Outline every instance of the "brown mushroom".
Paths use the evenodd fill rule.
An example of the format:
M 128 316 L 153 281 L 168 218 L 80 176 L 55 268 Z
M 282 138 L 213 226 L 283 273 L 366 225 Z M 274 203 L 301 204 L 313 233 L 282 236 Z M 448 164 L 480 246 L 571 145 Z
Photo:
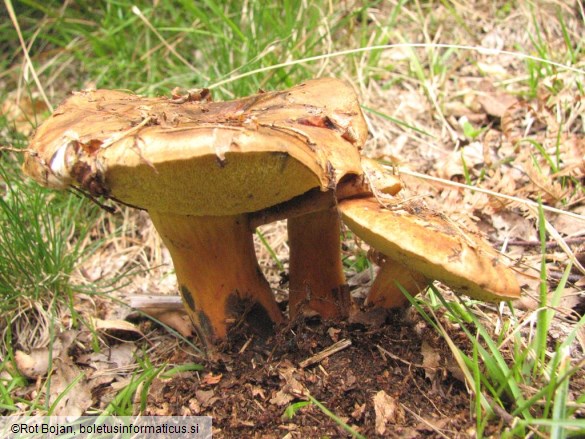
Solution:
M 403 294 L 402 289 L 412 296 L 416 296 L 428 287 L 429 281 L 425 276 L 418 272 L 410 270 L 405 266 L 394 261 L 379 253 L 375 264 L 381 265 L 368 294 L 365 304 L 388 309 L 395 308 L 399 308 L 409 304 L 407 297 Z
M 339 224 L 337 213 L 329 208 L 335 204 L 334 191 L 341 180 L 359 179 L 361 168 L 358 147 L 364 143 L 367 130 L 355 94 L 346 82 L 333 79 L 308 81 L 289 90 L 264 93 L 229 102 L 208 102 L 206 91 L 173 98 L 146 98 L 121 92 L 101 90 L 76 93 L 59 106 L 51 118 L 40 127 L 31 142 L 23 170 L 43 185 L 55 188 L 77 187 L 93 196 L 103 196 L 147 210 L 171 253 L 187 311 L 204 341 L 210 343 L 225 337 L 231 324 L 243 311 L 255 327 L 263 330 L 283 320 L 270 288 L 258 266 L 253 245 L 253 227 L 274 217 L 262 212 L 292 212 L 298 216 L 291 224 L 290 246 L 294 261 L 311 258 L 320 262 L 320 269 L 305 270 L 292 261 L 291 285 L 303 285 L 300 293 L 291 293 L 296 304 L 303 301 L 302 294 L 308 294 L 310 305 L 326 316 L 344 315 L 348 296 L 343 273 L 340 269 Z M 312 238 L 327 233 L 321 247 L 314 247 Z
M 344 222 L 355 234 L 388 258 L 375 281 L 378 285 L 369 301 L 388 307 L 399 306 L 404 303 L 400 289 L 396 287 L 396 281 L 405 283 L 404 287 L 410 292 L 416 293 L 424 284 L 424 279 L 438 280 L 453 288 L 457 292 L 485 301 L 511 300 L 519 297 L 520 289 L 515 275 L 501 260 L 501 256 L 478 236 L 464 230 L 441 215 L 428 209 L 421 205 L 412 204 L 408 207 L 398 205 L 386 208 L 373 198 L 359 198 L 340 201 L 339 206 Z M 397 276 L 401 266 L 406 271 Z M 381 287 L 392 285 L 386 289 Z

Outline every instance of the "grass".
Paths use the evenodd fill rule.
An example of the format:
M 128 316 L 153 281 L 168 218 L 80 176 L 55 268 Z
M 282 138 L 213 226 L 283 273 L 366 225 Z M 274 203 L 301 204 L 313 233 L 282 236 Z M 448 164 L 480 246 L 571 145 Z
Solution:
M 584 47 L 562 3 L 527 2 L 527 7 L 508 2 L 498 6 L 481 4 L 477 12 L 448 2 L 361 2 L 350 8 L 336 8 L 333 3 L 290 0 L 275 3 L 207 0 L 200 2 L 79 1 L 64 7 L 62 1 L 12 1 L 24 40 L 43 88 L 54 106 L 71 90 L 89 87 L 120 88 L 151 95 L 166 94 L 177 85 L 187 88 L 213 87 L 216 100 L 243 96 L 261 89 L 283 88 L 319 74 L 350 78 L 365 96 L 364 108 L 375 123 L 371 151 L 381 155 L 388 142 L 385 131 L 408 138 L 409 144 L 429 155 L 451 143 L 462 159 L 465 142 L 458 141 L 457 127 L 449 119 L 449 104 L 474 86 L 456 84 L 467 65 L 475 65 L 478 59 L 497 64 L 515 46 L 517 65 L 496 80 L 484 73 L 483 80 L 522 98 L 555 103 L 560 127 L 552 147 L 539 139 L 524 136 L 517 145 L 519 151 L 532 147 L 531 159 L 543 179 L 561 182 L 567 193 L 556 207 L 569 208 L 583 196 L 582 178 L 572 172 L 570 160 L 559 149 L 568 139 L 562 135 L 579 131 L 578 107 L 559 105 L 560 97 L 583 94 Z M 510 304 L 497 309 L 499 333 L 488 319 L 495 314 L 470 301 L 448 302 L 437 289 L 412 304 L 445 339 L 464 372 L 474 398 L 470 411 L 475 419 L 478 438 L 495 422 L 504 422 L 504 437 L 542 436 L 567 437 L 583 429 L 584 394 L 575 394 L 573 379 L 584 364 L 575 358 L 573 342 L 584 321 L 576 319 L 564 341 L 552 343 L 548 333 L 560 322 L 556 308 L 567 282 L 571 265 L 565 257 L 560 283 L 550 292 L 547 274 L 552 265 L 547 256 L 546 205 L 534 216 L 535 234 L 541 240 L 538 309 L 522 314 Z M 71 280 L 74 272 L 103 242 L 120 236 L 122 227 L 113 227 L 108 235 L 95 233 L 104 216 L 97 206 L 75 196 L 47 191 L 20 178 L 20 154 L 4 151 L 0 154 L 0 289 L 4 351 L 0 368 L 9 375 L 0 380 L 0 408 L 3 413 L 16 412 L 25 403 L 33 410 L 43 406 L 39 401 L 26 402 L 17 394 L 27 383 L 11 366 L 12 345 L 34 343 L 49 326 L 52 332 L 64 328 L 60 317 L 68 311 L 75 327 L 79 318 L 73 301 L 77 294 L 111 291 L 114 282 L 90 287 Z M 17 32 L 9 20 L 0 21 L 0 83 L 31 96 L 36 89 L 23 65 Z M 473 16 L 498 17 L 485 22 L 487 30 L 513 19 L 513 13 L 525 16 L 526 38 L 488 56 L 479 50 Z M 144 407 L 148 385 L 163 372 L 165 367 L 143 361 L 127 387 L 121 390 L 104 413 L 131 414 Z M 463 160 L 462 176 L 468 185 L 491 185 L 497 189 L 495 173 L 526 165 L 516 153 L 504 162 L 475 169 Z M 0 118 L 0 144 L 24 149 L 26 140 L 6 117 Z M 469 141 L 484 141 L 492 123 L 466 124 L 460 134 Z M 415 93 L 426 112 L 399 110 L 384 101 L 400 91 L 398 107 Z M 439 309 L 466 334 L 468 343 L 462 347 L 454 342 L 439 315 Z M 356 271 L 369 269 L 369 262 L 360 254 L 346 257 L 344 263 Z M 283 260 L 260 234 L 271 258 L 282 272 Z M 310 401 L 336 422 L 341 418 L 316 400 Z M 546 9 L 558 27 L 546 27 Z M 29 114 L 29 125 L 35 125 L 42 115 Z M 535 192 L 518 195 L 538 203 Z M 420 157 L 408 157 L 414 165 Z M 3 94 L 1 101 L 15 99 Z
M 332 420 L 342 429 L 353 438 L 361 439 L 365 439 L 365 437 L 359 433 L 340 418 L 319 401 L 311 395 L 307 393 L 306 397 L 308 400 L 294 403 L 288 406 L 282 416 L 288 419 L 293 419 L 297 412 L 307 406 L 316 406 L 321 412 Z
M 92 226 L 100 214 L 96 208 L 78 197 L 50 192 L 22 179 L 13 159 L 4 159 L 0 166 L 0 179 L 3 183 L 3 195 L 0 201 L 0 245 L 3 249 L 0 259 L 0 309 L 5 319 L 0 326 L 4 335 L 8 327 L 18 321 L 39 319 L 47 324 L 54 320 L 50 315 L 62 306 L 69 307 L 73 320 L 77 316 L 73 304 L 73 295 L 88 291 L 84 286 L 75 284 L 70 278 L 79 263 L 89 256 L 100 245 L 101 240 L 89 239 Z

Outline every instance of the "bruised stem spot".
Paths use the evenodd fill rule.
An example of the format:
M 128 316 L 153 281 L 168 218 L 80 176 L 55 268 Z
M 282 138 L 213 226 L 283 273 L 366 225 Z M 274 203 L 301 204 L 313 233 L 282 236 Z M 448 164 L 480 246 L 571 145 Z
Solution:
M 236 291 L 228 299 L 226 305 L 226 314 L 233 316 L 236 321 L 236 325 L 242 322 L 261 338 L 266 338 L 274 334 L 274 323 L 266 309 L 260 303 L 255 302 L 248 298 L 241 298 Z
M 185 304 L 188 306 L 191 311 L 195 311 L 195 301 L 193 296 L 189 290 L 185 285 L 180 285 L 180 291 Z

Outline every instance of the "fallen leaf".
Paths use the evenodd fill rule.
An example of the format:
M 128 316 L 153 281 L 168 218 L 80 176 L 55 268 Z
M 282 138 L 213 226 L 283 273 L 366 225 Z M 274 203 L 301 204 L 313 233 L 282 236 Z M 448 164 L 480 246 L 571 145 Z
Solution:
M 287 405 L 289 403 L 296 398 L 291 395 L 291 394 L 282 389 L 277 392 L 276 392 L 275 396 L 270 399 L 270 403 L 274 405 L 281 406 Z
M 386 321 L 388 314 L 388 310 L 380 307 L 374 307 L 376 308 L 371 308 L 365 311 L 355 308 L 350 309 L 350 314 L 348 320 L 349 323 L 354 324 L 361 324 L 368 327 L 377 328 L 382 326 Z
M 505 93 L 497 92 L 489 93 L 483 94 L 478 97 L 478 101 L 486 113 L 493 117 L 502 118 L 508 108 L 517 103 L 519 101 L 513 96 Z
M 209 407 L 213 405 L 219 398 L 215 396 L 215 394 L 214 390 L 196 390 L 195 395 L 202 407 Z
M 333 342 L 337 342 L 339 339 L 339 334 L 341 331 L 341 330 L 336 328 L 330 327 L 327 331 L 327 333 L 332 340 Z
M 403 422 L 404 418 L 404 412 L 395 399 L 387 394 L 382 389 L 373 397 L 373 401 L 376 418 L 375 423 L 376 432 L 380 435 L 384 435 L 385 434 L 388 423 L 393 424 Z
M 28 378 L 34 379 L 45 376 L 47 374 L 49 366 L 49 360 L 48 349 L 44 348 L 42 349 L 35 349 L 29 354 L 19 350 L 15 351 L 14 357 L 17 368 L 21 374 Z
M 422 365 L 423 365 L 425 372 L 425 377 L 432 381 L 436 375 L 438 369 L 440 364 L 440 356 L 439 352 L 425 341 L 423 341 L 421 347 L 421 353 L 423 357 Z
M 295 376 L 297 369 L 289 362 L 285 362 L 279 370 L 279 375 L 286 382 L 283 386 L 269 402 L 279 406 L 286 405 L 294 399 L 305 396 L 307 392 L 305 388 Z
M 419 423 L 416 428 L 418 431 L 433 432 L 438 432 L 445 428 L 449 423 L 450 419 L 446 418 L 437 419 L 433 419 L 426 417 L 428 418 L 420 418 L 425 420 Z
M 122 343 L 98 352 L 93 352 L 88 354 L 80 355 L 76 362 L 89 365 L 97 371 L 116 369 L 122 369 L 134 363 L 134 354 L 137 348 L 133 343 Z
M 157 314 L 150 314 L 163 324 L 175 330 L 184 337 L 189 337 L 193 335 L 193 326 L 191 322 L 184 312 L 180 311 L 167 311 Z
M 52 413 L 53 416 L 66 416 L 68 421 L 72 421 L 83 415 L 92 403 L 92 396 L 88 384 L 88 380 L 80 369 L 70 361 L 57 360 L 53 369 L 54 371 L 51 377 L 51 382 L 49 400 L 51 404 L 58 402 Z M 73 387 L 68 387 L 73 383 Z
M 207 386 L 214 385 L 218 384 L 221 380 L 223 376 L 223 374 L 219 374 L 215 375 L 213 373 L 209 373 L 202 378 L 201 383 L 202 386 Z
M 584 229 L 582 221 L 577 221 L 573 218 L 566 215 L 557 215 L 550 220 L 550 221 L 554 228 L 560 233 L 564 235 L 571 236 L 577 236 L 582 233 Z M 575 214 L 585 215 L 585 206 L 576 206 L 570 209 Z
M 140 330 L 133 324 L 127 321 L 123 320 L 104 320 L 97 318 L 91 318 L 90 321 L 92 326 L 97 330 L 101 330 L 105 331 L 110 330 L 116 330 L 132 332 L 140 335 L 144 336 Z
M 266 399 L 265 393 L 263 388 L 259 386 L 251 386 L 251 392 L 253 397 L 260 396 L 261 399 L 264 400 Z
M 45 117 L 49 112 L 47 106 L 37 93 L 32 96 L 23 95 L 16 90 L 7 95 L 0 110 L 0 114 L 6 118 L 9 124 L 15 128 L 19 132 L 27 136 L 31 134 L 35 126 L 42 122 Z
M 65 354 L 75 339 L 78 333 L 75 331 L 64 331 L 57 336 L 52 346 L 42 348 L 34 349 L 28 354 L 23 351 L 17 350 L 15 353 L 15 362 L 18 369 L 23 375 L 29 378 L 34 379 L 47 375 L 50 365 L 50 361 L 60 357 Z
M 297 370 L 294 366 L 288 366 L 281 369 L 279 373 L 286 383 L 284 389 L 296 397 L 302 396 L 307 393 L 304 387 L 297 379 L 294 375 Z
M 367 403 L 364 403 L 360 405 L 356 403 L 354 404 L 355 410 L 351 413 L 351 417 L 355 419 L 356 420 L 360 420 L 363 416 L 365 412 L 366 404 Z

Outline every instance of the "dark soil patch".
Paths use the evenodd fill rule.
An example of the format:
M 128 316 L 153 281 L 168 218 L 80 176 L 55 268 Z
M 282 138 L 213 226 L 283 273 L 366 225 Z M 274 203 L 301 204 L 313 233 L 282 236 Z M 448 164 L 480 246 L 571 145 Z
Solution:
M 447 345 L 412 311 L 389 313 L 385 324 L 374 327 L 355 323 L 309 321 L 283 329 L 266 343 L 251 342 L 243 337 L 217 354 L 218 359 L 207 364 L 204 373 L 183 374 L 168 380 L 154 382 L 147 402 L 148 414 L 207 415 L 212 417 L 215 437 L 254 437 L 271 438 L 344 437 L 351 436 L 313 404 L 308 404 L 297 411 L 292 418 L 285 416 L 286 407 L 307 400 L 306 392 L 361 434 L 369 438 L 384 437 L 472 437 L 475 424 L 471 414 L 470 395 L 464 384 L 448 371 L 454 363 Z M 351 340 L 351 345 L 316 364 L 302 368 L 299 363 L 342 339 Z M 421 350 L 424 341 L 436 355 L 437 367 L 427 366 Z M 387 396 L 385 402 L 386 416 L 375 412 L 374 397 L 382 390 Z M 184 353 L 175 353 L 169 361 L 179 363 L 184 360 Z M 385 421 L 385 430 L 382 435 L 380 423 Z

